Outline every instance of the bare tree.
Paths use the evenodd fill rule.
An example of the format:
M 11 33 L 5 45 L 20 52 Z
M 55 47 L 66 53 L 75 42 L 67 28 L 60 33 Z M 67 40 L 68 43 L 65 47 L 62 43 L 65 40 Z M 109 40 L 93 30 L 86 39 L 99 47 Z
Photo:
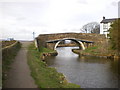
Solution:
M 100 33 L 100 24 L 96 22 L 91 22 L 89 23 L 84 25 L 81 30 L 83 33 Z

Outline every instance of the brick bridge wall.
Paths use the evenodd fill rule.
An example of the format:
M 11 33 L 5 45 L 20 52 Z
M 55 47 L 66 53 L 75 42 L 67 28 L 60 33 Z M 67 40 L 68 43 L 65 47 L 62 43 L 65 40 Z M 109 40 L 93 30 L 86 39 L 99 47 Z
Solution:
M 86 33 L 85 33 L 58 33 L 54 34 L 40 34 L 36 39 L 38 43 L 38 47 L 43 46 L 43 47 L 47 47 L 48 46 L 49 48 L 53 46 L 49 46 L 47 45 L 46 41 L 55 40 L 67 38 L 72 38 L 79 39 L 83 40 L 92 41 L 96 43 L 103 42 L 101 41 L 105 40 L 105 35 L 101 34 Z

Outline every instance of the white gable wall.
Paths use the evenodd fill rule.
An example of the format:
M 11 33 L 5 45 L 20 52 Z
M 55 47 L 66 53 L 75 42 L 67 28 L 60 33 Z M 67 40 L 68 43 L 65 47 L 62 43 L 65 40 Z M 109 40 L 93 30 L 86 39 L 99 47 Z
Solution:
M 103 34 L 103 23 L 101 23 L 100 26 L 100 34 Z
M 106 38 L 108 33 L 109 34 L 108 30 L 109 30 L 111 23 L 101 23 L 100 26 L 100 34 L 105 34 Z

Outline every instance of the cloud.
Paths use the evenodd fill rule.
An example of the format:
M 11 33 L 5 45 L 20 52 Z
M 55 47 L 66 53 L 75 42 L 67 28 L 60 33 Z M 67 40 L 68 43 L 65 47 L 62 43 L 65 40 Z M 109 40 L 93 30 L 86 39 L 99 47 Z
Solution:
M 113 0 L 110 0 L 109 4 L 108 2 L 107 4 L 108 0 L 39 0 L 39 2 L 36 1 L 38 0 L 36 0 L 32 2 L 4 2 L 0 3 L 0 8 L 2 13 L 2 17 L 0 19 L 0 25 L 2 31 L 3 29 L 4 38 L 6 38 L 13 35 L 16 38 L 24 39 L 28 39 L 28 36 L 31 40 L 32 39 L 32 35 L 31 37 L 33 30 L 36 34 L 36 35 L 44 33 L 44 34 L 47 33 L 75 32 L 79 32 L 81 27 L 89 22 L 95 21 L 99 22 L 100 20 L 101 22 L 102 16 L 111 17 L 115 17 L 116 11 L 116 5 L 115 7 L 111 7 L 110 3 L 114 2 L 113 1 Z M 114 3 L 112 4 L 115 5 Z
M 85 0 L 77 0 L 77 3 L 83 4 L 87 4 L 89 3 Z
M 120 0 L 118 3 L 118 16 L 120 19 Z
M 113 6 L 118 6 L 118 2 L 116 1 L 114 1 L 110 4 Z
M 49 2 L 49 0 L 0 0 L 0 2 L 13 2 L 11 3 L 18 2 L 24 2 L 22 3 L 31 2 L 33 3 L 34 2 L 41 3 L 45 2 Z
M 21 20 L 25 20 L 27 18 L 23 17 L 17 17 L 16 20 L 21 21 Z

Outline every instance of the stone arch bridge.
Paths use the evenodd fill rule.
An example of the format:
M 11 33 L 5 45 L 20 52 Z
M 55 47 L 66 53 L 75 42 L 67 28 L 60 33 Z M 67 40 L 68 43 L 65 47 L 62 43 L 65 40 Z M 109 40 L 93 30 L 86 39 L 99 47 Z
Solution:
M 58 33 L 56 34 L 41 34 L 35 39 L 36 43 L 36 45 L 39 49 L 40 51 L 40 47 L 44 47 L 49 48 L 55 50 L 56 50 L 57 45 L 62 41 L 66 40 L 70 40 L 76 42 L 81 49 L 84 50 L 84 49 L 89 47 L 90 46 L 91 46 L 95 43 L 102 42 L 105 38 L 105 36 L 100 34 L 85 33 Z

